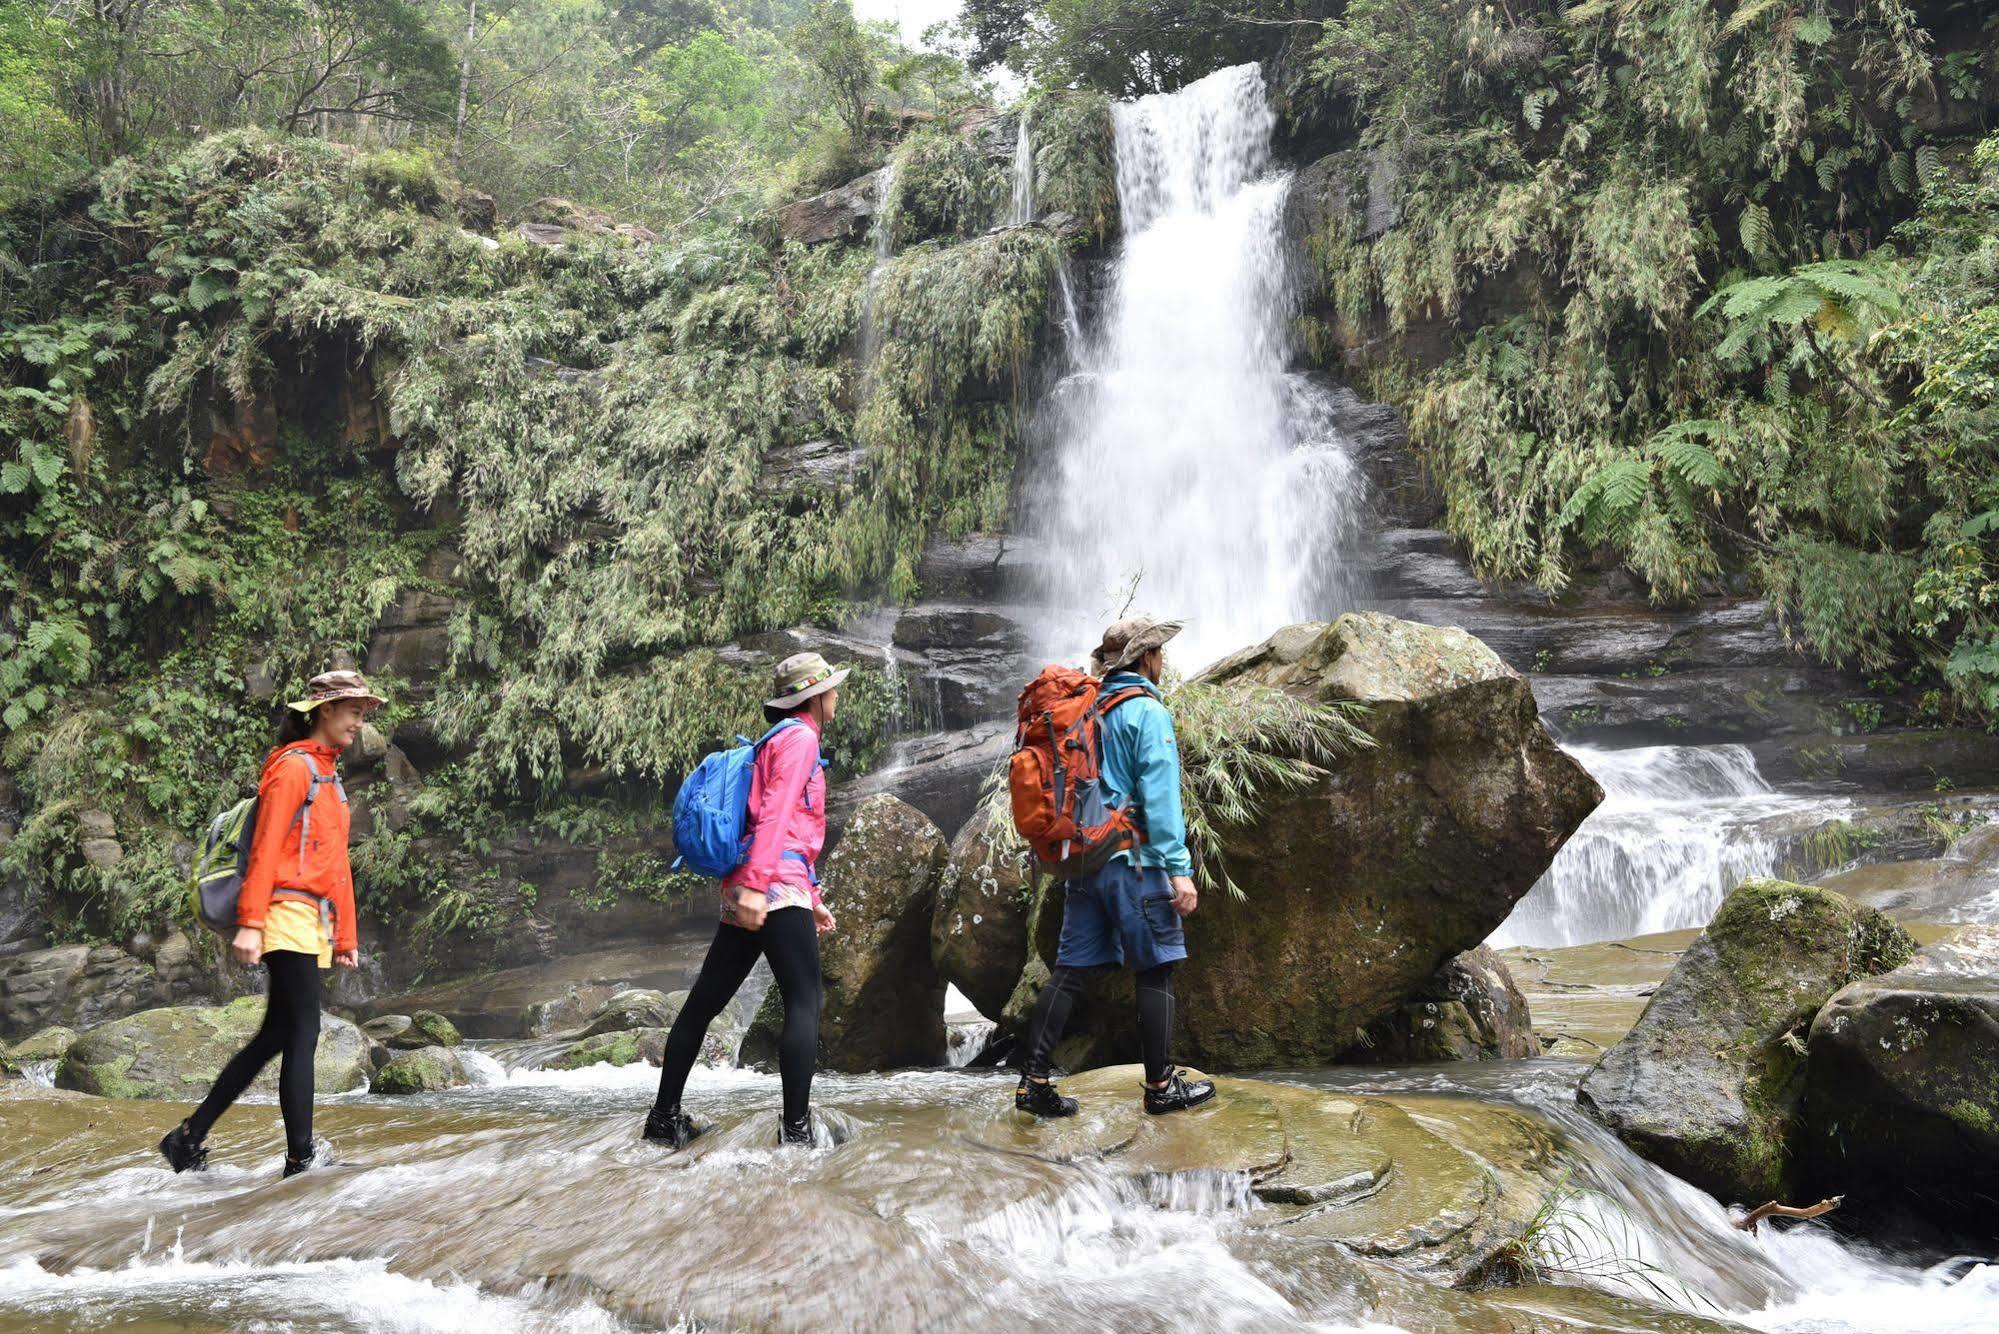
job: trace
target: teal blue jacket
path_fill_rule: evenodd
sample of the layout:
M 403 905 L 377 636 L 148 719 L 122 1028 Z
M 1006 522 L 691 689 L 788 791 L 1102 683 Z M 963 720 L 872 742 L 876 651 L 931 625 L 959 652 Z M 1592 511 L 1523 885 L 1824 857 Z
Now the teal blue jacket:
M 1181 797 L 1179 757 L 1172 719 L 1154 684 L 1134 672 L 1120 671 L 1108 675 L 1103 688 L 1106 695 L 1135 685 L 1144 689 L 1148 697 L 1131 699 L 1110 712 L 1102 732 L 1103 759 L 1102 774 L 1108 800 L 1121 807 L 1135 795 L 1146 838 L 1136 853 L 1135 866 L 1162 869 L 1173 875 L 1192 875 L 1192 862 L 1186 843 Z M 1130 852 L 1117 854 L 1129 863 L 1135 860 Z

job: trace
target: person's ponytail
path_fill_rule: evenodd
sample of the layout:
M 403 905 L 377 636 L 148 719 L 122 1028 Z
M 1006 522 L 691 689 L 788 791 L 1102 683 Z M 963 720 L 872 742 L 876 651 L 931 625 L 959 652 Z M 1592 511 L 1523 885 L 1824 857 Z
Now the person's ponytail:
M 314 713 L 286 707 L 277 727 L 276 745 L 281 747 L 309 739 L 314 725 Z

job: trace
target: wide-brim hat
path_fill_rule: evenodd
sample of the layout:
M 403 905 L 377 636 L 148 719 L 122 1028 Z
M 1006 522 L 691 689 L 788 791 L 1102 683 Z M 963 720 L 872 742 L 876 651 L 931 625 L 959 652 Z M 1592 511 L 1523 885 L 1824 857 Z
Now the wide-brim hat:
M 1185 622 L 1178 620 L 1162 620 L 1143 614 L 1120 619 L 1105 630 L 1100 645 L 1091 655 L 1091 663 L 1095 674 L 1101 676 L 1131 666 L 1147 653 L 1162 646 L 1182 631 Z
M 373 693 L 361 673 L 351 670 L 337 670 L 323 673 L 310 679 L 306 698 L 288 702 L 288 708 L 308 714 L 321 705 L 332 701 L 353 699 L 365 702 L 370 711 L 387 703 L 383 698 Z
M 774 710 L 790 710 L 816 696 L 837 688 L 850 675 L 851 667 L 834 668 L 819 653 L 805 652 L 787 658 L 777 665 L 773 678 L 773 697 L 765 702 L 765 707 Z

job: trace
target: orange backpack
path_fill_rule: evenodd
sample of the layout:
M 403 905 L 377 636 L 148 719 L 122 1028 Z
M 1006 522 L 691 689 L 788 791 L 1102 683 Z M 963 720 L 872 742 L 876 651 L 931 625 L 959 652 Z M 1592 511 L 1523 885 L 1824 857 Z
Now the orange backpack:
M 1017 831 L 1028 841 L 1042 870 L 1060 880 L 1094 872 L 1115 854 L 1138 845 L 1143 831 L 1130 808 L 1111 807 L 1105 799 L 1101 782 L 1101 729 L 1106 716 L 1120 704 L 1148 692 L 1133 686 L 1104 696 L 1102 681 L 1076 669 L 1050 664 L 1022 690 L 1018 700 L 1016 742 L 1009 775 L 1013 817 Z

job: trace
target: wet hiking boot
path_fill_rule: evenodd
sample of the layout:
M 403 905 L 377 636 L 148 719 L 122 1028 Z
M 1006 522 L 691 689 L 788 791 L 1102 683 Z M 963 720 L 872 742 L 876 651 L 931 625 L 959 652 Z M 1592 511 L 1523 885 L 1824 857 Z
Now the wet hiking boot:
M 1198 1106 L 1213 1098 L 1217 1089 L 1211 1080 L 1187 1080 L 1179 1069 L 1172 1068 L 1163 1087 L 1144 1086 L 1144 1111 L 1156 1115 L 1185 1110 Z
M 303 1155 L 287 1154 L 284 1160 L 281 1179 L 287 1179 L 307 1171 L 314 1163 L 318 1156 L 316 1150 L 309 1150 Z
M 204 1145 L 194 1137 L 187 1121 L 183 1121 L 159 1141 L 159 1150 L 176 1174 L 189 1170 L 202 1171 L 206 1168 L 207 1151 Z
M 784 1117 L 780 1113 L 780 1145 L 811 1147 L 815 1144 L 811 1119 L 809 1113 L 795 1121 Z
M 683 1148 L 703 1131 L 678 1107 L 666 1110 L 655 1107 L 648 1114 L 642 1134 L 644 1140 L 666 1144 L 676 1150 Z
M 1076 1100 L 1060 1094 L 1052 1082 L 1038 1082 L 1023 1076 L 1015 1092 L 1014 1105 L 1016 1110 L 1044 1118 L 1059 1118 L 1076 1115 L 1080 1107 Z

